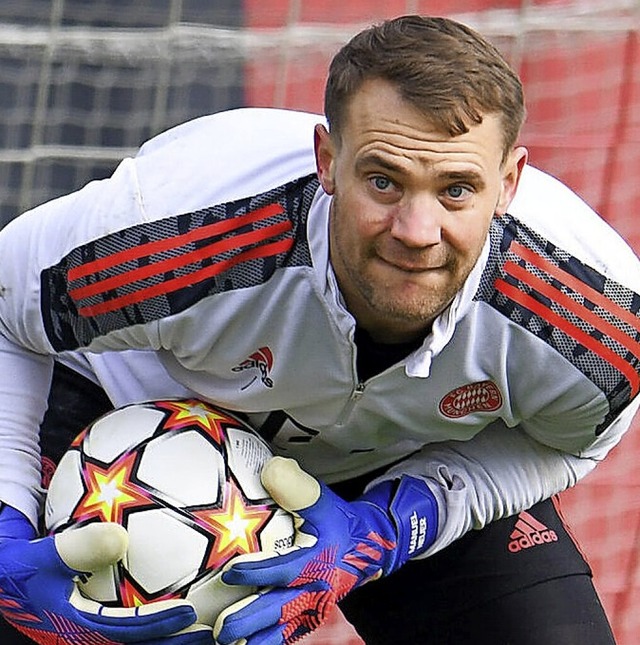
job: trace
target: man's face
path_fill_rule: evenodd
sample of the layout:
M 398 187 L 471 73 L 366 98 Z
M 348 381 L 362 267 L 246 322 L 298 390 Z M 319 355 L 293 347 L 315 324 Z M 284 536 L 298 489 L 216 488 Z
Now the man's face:
M 401 98 L 393 86 L 383 80 L 368 80 L 352 99 L 339 142 L 335 141 L 321 125 L 316 128 L 316 152 L 319 178 L 325 191 L 332 196 L 330 227 L 330 257 L 342 293 L 349 309 L 361 326 L 380 341 L 399 342 L 412 339 L 429 331 L 434 318 L 448 306 L 465 281 L 481 253 L 493 215 L 504 213 L 515 192 L 520 172 L 526 160 L 526 150 L 517 147 L 503 164 L 503 138 L 498 116 L 486 115 L 480 125 L 473 126 L 468 133 L 453 137 L 436 129 L 424 115 Z

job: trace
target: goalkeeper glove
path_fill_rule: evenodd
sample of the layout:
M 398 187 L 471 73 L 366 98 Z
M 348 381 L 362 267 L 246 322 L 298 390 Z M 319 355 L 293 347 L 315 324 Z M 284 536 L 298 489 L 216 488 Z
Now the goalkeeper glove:
M 35 540 L 35 530 L 25 516 L 10 506 L 2 505 L 0 509 L 0 611 L 7 621 L 34 641 L 43 645 L 71 645 L 90 642 L 96 645 L 117 645 L 121 643 L 132 643 L 148 645 L 212 645 L 211 630 L 195 624 L 195 611 L 189 602 L 178 600 L 169 600 L 133 608 L 107 608 L 82 596 L 73 580 L 82 573 L 86 574 L 113 564 L 123 556 L 127 546 L 126 530 L 115 523 L 94 524 Z
M 266 464 L 262 473 L 263 484 L 275 501 L 284 509 L 293 513 L 296 523 L 295 549 L 285 554 L 272 557 L 261 554 L 242 555 L 228 563 L 222 578 L 225 583 L 264 587 L 259 593 L 236 603 L 221 613 L 214 628 L 217 640 L 222 645 L 246 638 L 247 645 L 287 645 L 300 639 L 324 622 L 335 605 L 352 589 L 396 570 L 409 559 L 426 551 L 436 538 L 438 512 L 435 497 L 423 480 L 408 476 L 378 484 L 353 502 L 347 502 L 301 469 L 294 460 L 276 457 Z

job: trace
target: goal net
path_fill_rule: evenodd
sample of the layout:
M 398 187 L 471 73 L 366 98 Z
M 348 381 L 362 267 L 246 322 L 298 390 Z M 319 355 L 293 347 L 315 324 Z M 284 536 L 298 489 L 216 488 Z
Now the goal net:
M 286 107 L 320 112 L 322 108 L 322 91 L 328 61 L 339 46 L 363 26 L 394 15 L 425 12 L 454 17 L 487 34 L 520 73 L 525 85 L 529 117 L 521 139 L 530 149 L 532 163 L 561 178 L 602 214 L 636 249 L 640 249 L 640 228 L 634 213 L 640 202 L 640 0 L 322 0 L 2 0 L 0 10 L 0 226 L 28 208 L 110 174 L 118 161 L 155 133 L 199 115 L 245 105 Z M 640 632 L 640 613 L 632 609 L 640 604 L 640 508 L 636 501 L 640 478 L 635 455 L 640 455 L 638 432 L 631 433 L 599 469 L 565 497 L 565 510 L 594 568 L 596 582 L 614 626 L 620 645 L 634 645 Z

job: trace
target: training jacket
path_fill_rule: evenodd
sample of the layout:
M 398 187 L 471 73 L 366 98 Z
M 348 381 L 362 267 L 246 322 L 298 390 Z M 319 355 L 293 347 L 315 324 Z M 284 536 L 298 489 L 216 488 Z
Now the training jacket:
M 640 265 L 633 251 L 583 201 L 552 177 L 527 166 L 508 214 L 494 218 L 481 257 L 464 286 L 420 346 L 404 360 L 363 383 L 356 374 L 355 321 L 345 307 L 327 256 L 329 198 L 318 185 L 313 152 L 313 127 L 322 117 L 282 110 L 239 109 L 194 120 L 150 140 L 135 158 L 124 160 L 110 178 L 36 208 L 10 223 L 0 234 L 0 499 L 35 518 L 40 503 L 37 428 L 45 408 L 53 358 L 73 367 L 104 387 L 115 405 L 155 398 L 195 396 L 245 414 L 279 454 L 297 458 L 305 469 L 331 483 L 387 467 L 382 479 L 408 472 L 426 479 L 439 502 L 439 533 L 431 554 L 474 527 L 523 509 L 576 483 L 620 440 L 637 406 L 639 341 Z

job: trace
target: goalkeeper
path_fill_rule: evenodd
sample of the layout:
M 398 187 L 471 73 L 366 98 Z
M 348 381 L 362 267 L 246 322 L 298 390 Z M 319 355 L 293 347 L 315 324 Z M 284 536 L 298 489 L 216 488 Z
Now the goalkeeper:
M 431 644 L 605 645 L 614 641 L 585 562 L 558 512 L 555 496 L 587 475 L 627 431 L 639 400 L 640 262 L 619 236 L 570 190 L 531 165 L 518 139 L 525 112 L 521 82 L 496 50 L 473 30 L 448 19 L 405 16 L 362 31 L 331 61 L 323 117 L 281 110 L 241 109 L 197 119 L 155 137 L 111 176 L 14 219 L 0 234 L 0 610 L 11 625 L 0 636 L 3 645 L 19 643 L 184 645 L 293 643 L 323 623 L 337 602 L 368 645 L 404 642 Z M 275 499 L 298 517 L 297 549 L 276 558 L 265 554 L 232 562 L 224 574 L 226 583 L 256 585 L 260 592 L 224 610 L 213 631 L 200 626 L 189 603 L 177 601 L 117 612 L 80 598 L 73 580 L 121 557 L 124 535 L 109 524 L 75 536 L 35 539 L 41 500 L 41 458 L 56 460 L 80 425 L 110 405 L 192 395 L 245 414 L 278 454 L 262 475 Z

